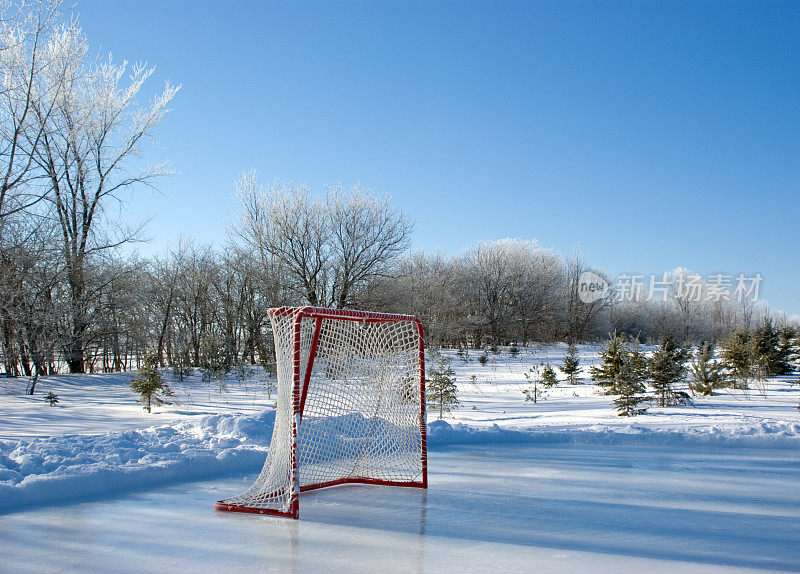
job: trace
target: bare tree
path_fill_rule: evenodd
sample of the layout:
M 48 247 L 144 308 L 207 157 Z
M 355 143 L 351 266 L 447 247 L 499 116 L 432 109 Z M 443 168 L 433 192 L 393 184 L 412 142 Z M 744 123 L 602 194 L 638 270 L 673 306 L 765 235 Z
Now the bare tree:
M 300 296 L 310 304 L 316 306 L 324 304 L 326 297 L 328 263 L 330 258 L 329 242 L 330 232 L 325 211 L 320 203 L 313 200 L 307 187 L 297 187 L 292 184 L 274 184 L 265 188 L 260 184 L 255 169 L 242 174 L 235 182 L 235 192 L 239 205 L 237 224 L 232 229 L 233 236 L 242 240 L 259 254 L 263 267 L 268 270 L 278 264 L 283 265 L 293 281 L 293 286 Z
M 71 372 L 84 372 L 84 335 L 87 328 L 87 288 L 85 272 L 87 260 L 94 254 L 114 248 L 135 238 L 138 230 L 121 228 L 107 217 L 111 204 L 124 201 L 124 194 L 139 185 L 153 186 L 155 178 L 168 173 L 164 165 L 149 165 L 137 172 L 128 171 L 134 159 L 140 156 L 143 142 L 153 138 L 154 129 L 169 111 L 168 105 L 179 88 L 168 84 L 148 105 L 137 104 L 137 96 L 155 69 L 144 65 L 116 64 L 110 59 L 98 62 L 89 59 L 87 41 L 80 30 L 72 27 L 62 29 L 51 38 L 48 49 L 59 56 L 45 72 L 64 78 L 63 87 L 51 99 L 42 94 L 33 104 L 42 135 L 36 149 L 36 163 L 46 176 L 50 192 L 49 198 L 60 226 L 62 252 L 71 299 L 71 339 L 65 346 L 65 356 Z
M 260 185 L 255 171 L 249 171 L 239 177 L 235 184 L 239 207 L 237 223 L 231 230 L 234 238 L 241 240 L 259 255 L 262 263 L 267 269 L 279 267 L 285 272 L 298 296 L 311 305 L 346 307 L 351 303 L 355 288 L 384 272 L 394 259 L 406 249 L 412 225 L 402 213 L 392 205 L 388 197 L 379 197 L 358 186 L 346 192 L 339 187 L 328 188 L 322 197 L 314 197 L 307 187 L 297 187 L 291 184 L 275 184 L 266 188 Z
M 610 290 L 607 296 L 598 299 L 587 303 L 582 300 L 579 294 L 579 289 L 581 276 L 587 269 L 584 262 L 584 257 L 577 249 L 575 253 L 565 264 L 565 295 L 566 325 L 565 334 L 568 341 L 572 342 L 583 340 L 590 326 L 600 315 L 606 309 L 612 304 L 612 294 Z
M 475 344 L 480 346 L 483 332 L 487 329 L 493 345 L 497 343 L 511 321 L 511 295 L 514 277 L 513 265 L 509 250 L 512 240 L 500 240 L 493 242 L 485 242 L 466 252 L 462 259 L 462 268 L 464 285 L 467 292 L 467 299 L 475 316 Z
M 408 246 L 408 240 L 413 227 L 407 218 L 392 204 L 388 196 L 378 197 L 358 185 L 346 193 L 341 187 L 329 188 L 327 196 L 328 218 L 331 229 L 331 241 L 333 284 L 331 290 L 332 299 L 337 307 L 344 308 L 350 304 L 353 289 L 371 278 L 385 273 L 388 267 Z
M 509 293 L 512 316 L 523 344 L 526 345 L 530 337 L 534 336 L 541 340 L 557 338 L 560 334 L 556 323 L 559 316 L 560 302 L 560 287 L 563 282 L 563 270 L 560 260 L 553 252 L 543 249 L 534 241 L 511 240 L 507 242 L 507 248 L 511 263 L 511 288 Z

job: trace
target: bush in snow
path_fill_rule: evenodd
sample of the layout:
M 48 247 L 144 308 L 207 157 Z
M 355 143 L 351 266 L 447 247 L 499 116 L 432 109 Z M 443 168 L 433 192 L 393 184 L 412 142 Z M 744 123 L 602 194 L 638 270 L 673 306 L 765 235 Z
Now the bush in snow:
M 57 405 L 59 401 L 58 396 L 51 391 L 44 397 L 44 399 L 43 400 L 48 403 L 51 407 Z

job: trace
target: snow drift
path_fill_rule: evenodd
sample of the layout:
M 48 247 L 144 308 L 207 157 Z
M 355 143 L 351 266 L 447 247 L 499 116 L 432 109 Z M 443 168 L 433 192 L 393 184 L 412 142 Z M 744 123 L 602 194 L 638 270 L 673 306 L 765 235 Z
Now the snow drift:
M 271 436 L 275 413 L 268 411 L 257 415 L 226 414 L 206 416 L 173 425 L 97 435 L 62 435 L 45 438 L 0 441 L 0 511 L 137 489 L 163 483 L 203 479 L 232 473 L 257 472 L 263 464 Z M 430 449 L 456 444 L 517 443 L 542 444 L 604 444 L 648 446 L 675 445 L 752 448 L 800 448 L 800 424 L 769 422 L 672 430 L 646 427 L 635 424 L 624 426 L 601 425 L 528 428 L 474 427 L 437 420 L 428 425 L 428 444 Z

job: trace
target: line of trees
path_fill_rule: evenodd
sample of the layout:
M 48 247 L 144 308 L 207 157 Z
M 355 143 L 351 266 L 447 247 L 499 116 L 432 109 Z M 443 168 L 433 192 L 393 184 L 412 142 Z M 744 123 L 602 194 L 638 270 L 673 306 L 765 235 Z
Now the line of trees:
M 266 244 L 258 248 L 242 237 L 249 223 L 239 218 L 230 240 L 221 250 L 182 239 L 168 252 L 148 260 L 117 253 L 87 259 L 83 267 L 84 287 L 80 351 L 75 345 L 74 298 L 68 276 L 59 269 L 58 252 L 44 242 L 40 248 L 45 257 L 32 256 L 30 249 L 3 250 L 9 273 L 2 273 L 4 288 L 15 288 L 15 314 L 4 308 L 2 350 L 4 372 L 13 375 L 73 370 L 78 351 L 81 366 L 91 372 L 136 369 L 149 351 L 154 353 L 159 365 L 200 366 L 222 352 L 226 364 L 268 362 L 273 354 L 267 308 L 284 305 L 321 304 L 417 314 L 425 323 L 427 345 L 461 347 L 562 340 L 599 340 L 611 330 L 644 341 L 657 341 L 668 335 L 682 344 L 719 340 L 734 332 L 746 343 L 748 331 L 733 305 L 728 309 L 731 322 L 719 321 L 718 304 L 695 310 L 688 338 L 679 305 L 667 302 L 635 303 L 640 316 L 634 331 L 616 319 L 625 315 L 625 306 L 604 300 L 587 322 L 588 311 L 571 312 L 569 295 L 572 290 L 569 269 L 577 264 L 529 242 L 514 239 L 482 244 L 456 257 L 396 253 L 379 258 L 369 273 L 361 270 L 344 295 L 342 276 L 348 273 L 332 245 L 314 281 L 308 280 L 308 270 Z M 403 217 L 390 207 L 380 212 L 388 219 Z M 355 240 L 339 244 L 343 250 L 360 250 Z M 368 231 L 375 212 L 359 223 Z M 364 189 L 352 193 L 362 202 Z M 310 251 L 297 248 L 292 256 Z
M 686 293 L 674 290 L 657 299 L 622 300 L 611 290 L 602 298 L 586 303 L 578 295 L 580 277 L 588 270 L 583 256 L 579 254 L 564 258 L 532 241 L 505 239 L 480 244 L 454 257 L 433 254 L 415 253 L 398 261 L 391 276 L 374 278 L 359 296 L 359 304 L 370 308 L 415 314 L 423 320 L 428 344 L 448 347 L 520 344 L 531 342 L 601 340 L 614 331 L 642 341 L 657 341 L 668 335 L 684 344 L 718 340 L 733 330 L 755 328 L 761 316 L 769 315 L 769 309 L 756 307 L 752 301 L 721 297 L 688 297 Z M 695 276 L 682 268 L 667 274 L 678 283 L 681 277 Z M 782 326 L 788 323 L 783 316 L 774 318 Z

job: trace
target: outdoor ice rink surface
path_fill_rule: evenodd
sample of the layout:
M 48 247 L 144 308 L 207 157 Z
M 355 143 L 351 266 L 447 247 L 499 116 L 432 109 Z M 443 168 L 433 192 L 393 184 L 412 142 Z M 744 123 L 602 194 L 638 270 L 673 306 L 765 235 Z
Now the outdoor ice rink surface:
M 800 571 L 800 452 L 792 449 L 744 449 L 677 446 L 519 445 L 487 445 L 440 447 L 430 452 L 430 490 L 367 486 L 343 486 L 303 494 L 300 521 L 213 511 L 214 500 L 241 492 L 253 482 L 254 475 L 172 485 L 95 500 L 37 508 L 0 515 L 0 572 L 418 572 L 729 572 L 737 570 Z

